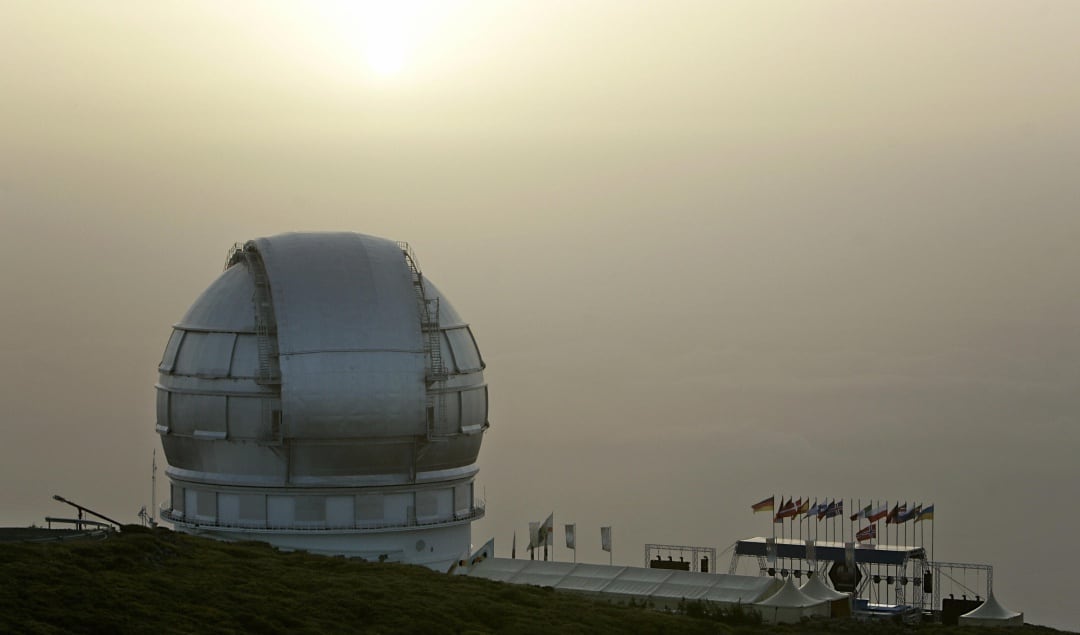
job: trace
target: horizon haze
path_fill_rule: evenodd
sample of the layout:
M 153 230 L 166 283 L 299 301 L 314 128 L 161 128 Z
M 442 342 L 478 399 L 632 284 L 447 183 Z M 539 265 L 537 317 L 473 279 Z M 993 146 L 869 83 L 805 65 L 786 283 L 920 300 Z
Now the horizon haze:
M 427 273 L 471 325 L 487 367 L 491 426 L 480 451 L 478 489 L 487 499 L 487 516 L 472 526 L 475 545 L 495 536 L 499 555 L 554 510 L 556 524 L 577 522 L 580 561 L 606 562 L 598 527 L 613 526 L 615 563 L 641 565 L 645 542 L 727 547 L 739 538 L 770 533 L 770 523 L 749 507 L 769 494 L 935 503 L 936 559 L 992 564 L 997 598 L 1033 623 L 1080 631 L 1080 612 L 1070 599 L 1079 562 L 1070 545 L 1080 514 L 1068 499 L 1080 476 L 1080 295 L 1075 290 L 1080 263 L 1080 2 L 1038 2 L 530 2 L 12 2 L 0 0 L 0 401 L 0 525 L 25 525 L 64 512 L 54 493 L 130 523 L 149 501 L 157 368 L 172 326 L 221 271 L 232 243 L 288 231 L 353 231 L 409 242 Z M 168 494 L 159 471 L 157 501 Z

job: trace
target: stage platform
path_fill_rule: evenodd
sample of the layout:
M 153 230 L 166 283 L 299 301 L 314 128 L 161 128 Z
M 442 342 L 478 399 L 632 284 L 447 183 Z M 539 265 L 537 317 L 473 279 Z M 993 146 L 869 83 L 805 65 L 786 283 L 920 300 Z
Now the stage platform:
M 926 560 L 926 552 L 922 546 L 874 545 L 857 544 L 854 549 L 855 563 L 903 566 L 910 560 Z M 807 560 L 807 546 L 804 540 L 778 538 L 775 542 L 777 549 L 776 558 L 781 559 L 792 559 Z M 845 562 L 845 544 L 840 542 L 814 541 L 817 562 Z M 766 557 L 767 537 L 754 537 L 740 540 L 735 545 L 735 556 Z

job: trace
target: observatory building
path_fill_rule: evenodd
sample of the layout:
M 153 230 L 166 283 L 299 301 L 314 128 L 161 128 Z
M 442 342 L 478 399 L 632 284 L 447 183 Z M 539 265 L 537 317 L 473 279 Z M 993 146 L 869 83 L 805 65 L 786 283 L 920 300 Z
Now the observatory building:
M 477 456 L 487 424 L 488 401 L 482 360 L 469 327 L 421 271 L 408 245 L 354 233 L 296 233 L 256 239 L 233 248 L 224 271 L 200 296 L 173 329 L 158 370 L 157 425 L 168 464 L 172 499 L 161 507 L 161 517 L 181 531 L 228 540 L 261 540 L 282 548 L 419 564 L 443 570 L 469 553 L 471 523 L 484 514 L 483 502 L 474 495 Z

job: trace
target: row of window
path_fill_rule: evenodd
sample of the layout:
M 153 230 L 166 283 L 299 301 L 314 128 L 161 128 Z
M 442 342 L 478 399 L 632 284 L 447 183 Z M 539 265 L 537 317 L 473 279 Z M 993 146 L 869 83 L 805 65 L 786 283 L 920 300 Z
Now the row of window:
M 473 511 L 473 486 L 471 482 L 448 488 L 396 493 L 351 495 L 290 495 L 229 493 L 172 485 L 171 508 L 173 515 L 189 522 L 255 528 L 290 528 L 313 529 L 357 528 L 405 525 L 451 520 L 468 516 Z
M 188 331 L 174 328 L 158 370 L 170 374 L 220 378 L 256 378 L 259 367 L 257 335 Z M 466 325 L 443 330 L 441 334 L 442 358 L 448 372 L 452 374 L 482 371 L 483 363 L 470 329 Z
M 280 432 L 274 429 L 274 413 L 280 410 L 279 400 L 255 396 L 194 394 L 174 392 L 159 388 L 157 392 L 157 425 L 173 434 L 213 439 L 226 439 L 269 440 L 277 437 Z M 473 432 L 481 429 L 487 421 L 488 405 L 488 393 L 485 385 L 458 392 L 445 393 L 436 403 L 443 409 L 438 419 L 441 433 Z

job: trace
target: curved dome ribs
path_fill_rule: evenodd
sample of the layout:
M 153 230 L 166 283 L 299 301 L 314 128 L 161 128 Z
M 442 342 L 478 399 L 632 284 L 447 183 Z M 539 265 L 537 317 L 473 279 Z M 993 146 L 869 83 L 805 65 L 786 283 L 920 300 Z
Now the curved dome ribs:
M 258 354 L 258 368 L 257 383 L 264 385 L 280 385 L 281 379 L 276 337 L 277 332 L 270 287 L 265 267 L 253 240 L 243 244 L 237 242 L 230 250 L 225 266 L 226 270 L 239 263 L 244 263 L 254 282 L 254 292 L 252 300 L 255 311 L 255 324 Z
M 428 365 L 426 384 L 427 435 L 429 440 L 454 435 L 456 430 L 447 430 L 445 413 L 446 405 L 445 391 L 448 374 L 442 357 L 441 334 L 439 318 L 440 298 L 428 298 L 424 288 L 423 274 L 415 255 L 407 242 L 398 241 L 410 273 L 417 301 L 417 305 L 424 342 L 424 350 Z
M 484 502 L 474 494 L 478 454 L 488 422 L 488 393 L 483 374 L 485 365 L 470 329 L 444 294 L 424 275 L 409 244 L 361 234 L 340 232 L 284 234 L 237 243 L 229 252 L 224 272 L 204 291 L 174 327 L 159 368 L 156 428 L 165 451 L 171 496 L 160 513 L 179 530 L 229 540 L 246 538 L 267 541 L 280 547 L 416 563 L 444 569 L 470 549 L 470 522 L 484 515 Z

